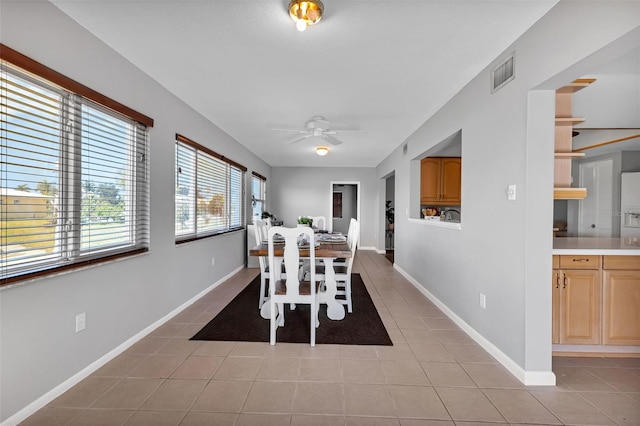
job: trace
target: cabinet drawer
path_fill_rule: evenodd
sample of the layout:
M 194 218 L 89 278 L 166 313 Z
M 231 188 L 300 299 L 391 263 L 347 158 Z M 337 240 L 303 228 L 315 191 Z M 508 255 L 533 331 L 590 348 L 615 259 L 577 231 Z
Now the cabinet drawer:
M 627 256 L 605 255 L 603 259 L 603 269 L 608 270 L 640 270 L 640 256 Z
M 552 268 L 555 269 L 559 269 L 560 267 L 560 256 L 558 255 L 553 255 L 552 258 Z
M 560 255 L 560 268 L 565 269 L 600 269 L 600 255 Z

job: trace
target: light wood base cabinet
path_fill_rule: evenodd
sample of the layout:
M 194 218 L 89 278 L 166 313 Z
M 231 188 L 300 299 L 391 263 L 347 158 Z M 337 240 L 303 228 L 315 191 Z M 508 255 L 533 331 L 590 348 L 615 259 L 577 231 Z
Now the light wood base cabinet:
M 640 345 L 640 256 L 625 257 L 621 256 L 605 256 L 603 267 L 604 271 L 603 284 L 603 344 L 614 345 Z
M 560 317 L 559 340 L 561 344 L 600 344 L 600 285 L 601 281 L 599 271 L 587 270 L 564 270 L 560 302 Z
M 584 256 L 556 255 L 553 259 L 552 290 L 552 343 L 563 345 L 623 345 L 640 346 L 640 256 Z
M 600 344 L 601 280 L 598 257 L 582 256 L 578 257 L 570 256 L 560 256 L 560 266 L 578 268 L 576 269 L 553 269 L 553 325 L 552 342 L 559 344 Z

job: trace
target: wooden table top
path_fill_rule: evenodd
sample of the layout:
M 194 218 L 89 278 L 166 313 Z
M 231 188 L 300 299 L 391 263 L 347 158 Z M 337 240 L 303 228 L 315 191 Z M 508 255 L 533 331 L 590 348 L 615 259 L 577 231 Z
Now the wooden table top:
M 316 247 L 315 252 L 315 258 L 351 258 L 351 252 L 346 242 L 337 244 L 333 243 L 327 243 L 321 242 L 319 247 Z M 268 244 L 261 244 L 250 249 L 250 256 L 268 256 Z M 275 255 L 280 256 L 284 255 L 284 244 L 274 244 L 275 251 Z M 309 257 L 309 249 L 301 248 L 299 252 L 300 257 Z

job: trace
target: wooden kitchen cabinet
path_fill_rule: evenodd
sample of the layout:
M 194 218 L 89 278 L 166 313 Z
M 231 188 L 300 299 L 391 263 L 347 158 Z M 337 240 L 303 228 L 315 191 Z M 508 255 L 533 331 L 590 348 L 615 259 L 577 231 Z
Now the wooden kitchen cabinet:
M 552 285 L 552 309 L 553 321 L 552 342 L 559 344 L 600 344 L 601 325 L 601 280 L 599 256 L 578 256 L 562 255 L 554 258 L 554 267 Z
M 450 206 L 461 204 L 461 157 L 427 157 L 421 160 L 421 204 Z
M 640 345 L 640 256 L 603 256 L 603 345 Z

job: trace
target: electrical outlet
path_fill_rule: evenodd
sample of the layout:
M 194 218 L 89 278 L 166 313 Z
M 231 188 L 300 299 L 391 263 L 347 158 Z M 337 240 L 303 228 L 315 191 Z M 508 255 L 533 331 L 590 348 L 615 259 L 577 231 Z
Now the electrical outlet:
M 212 257 L 211 260 L 211 265 L 214 266 L 215 266 L 215 257 Z
M 86 313 L 83 313 L 76 315 L 76 333 L 80 332 L 86 328 Z
M 480 293 L 479 298 L 479 304 L 481 308 L 486 309 L 486 297 L 484 294 Z
M 507 196 L 510 201 L 516 200 L 516 185 L 514 184 L 508 186 Z

